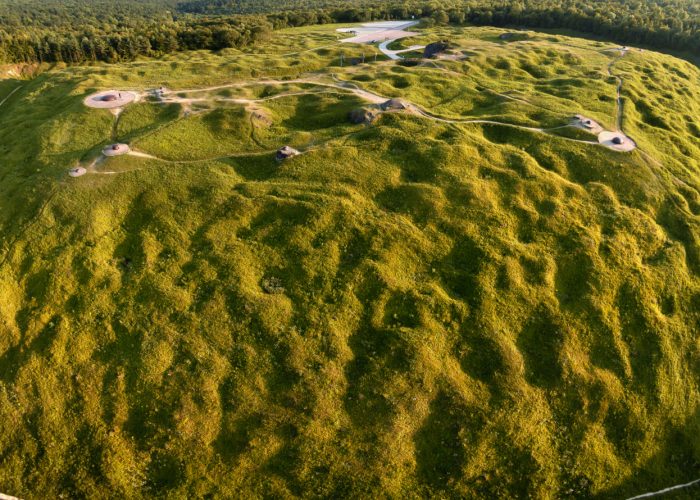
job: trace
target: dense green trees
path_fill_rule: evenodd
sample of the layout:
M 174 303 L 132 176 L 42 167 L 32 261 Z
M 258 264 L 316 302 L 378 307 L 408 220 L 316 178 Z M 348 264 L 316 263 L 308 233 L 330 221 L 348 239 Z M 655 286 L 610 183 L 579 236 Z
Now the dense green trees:
M 440 24 L 466 24 L 558 29 L 569 29 L 601 36 L 624 43 L 700 53 L 700 2 L 692 0 L 631 0 L 623 2 L 612 0 L 452 0 L 437 2 L 416 1 L 412 2 L 353 0 L 193 0 L 182 2 L 175 0 L 123 0 L 112 2 L 105 0 L 0 0 L 0 62 L 66 62 L 73 63 L 98 60 L 112 62 L 132 59 L 138 55 L 155 56 L 179 50 L 244 47 L 267 35 L 271 29 L 334 22 L 362 22 L 375 20 L 417 18 Z
M 132 59 L 140 55 L 155 56 L 179 50 L 204 49 L 217 50 L 229 47 L 243 47 L 265 36 L 273 28 L 264 16 L 223 16 L 213 17 L 178 13 L 175 2 L 158 2 L 131 0 L 112 2 L 97 0 L 50 0 L 43 2 L 36 0 L 0 0 L 0 62 L 64 62 L 73 63 L 98 60 L 112 62 Z
M 384 0 L 190 0 L 177 5 L 180 12 L 220 15 L 266 13 L 276 27 L 293 26 L 323 22 L 358 22 L 382 19 L 430 18 L 439 23 L 509 26 L 520 26 L 534 28 L 569 29 L 601 36 L 624 43 L 649 45 L 656 48 L 688 51 L 700 54 L 700 2 L 692 0 L 445 0 L 438 2 Z
M 529 28 L 568 29 L 600 36 L 623 43 L 647 45 L 653 48 L 686 51 L 700 54 L 700 2 L 692 0 L 630 0 L 625 2 L 609 0 L 458 0 L 439 2 L 411 2 L 398 5 L 391 1 L 382 3 L 357 1 L 355 7 L 347 8 L 337 7 L 348 3 L 331 0 L 317 0 L 331 6 L 313 11 L 281 10 L 267 14 L 275 26 L 307 24 L 318 18 L 319 22 L 329 17 L 335 22 L 356 22 L 381 19 L 429 18 L 438 23 L 465 24 L 503 26 L 520 26 Z M 232 4 L 231 10 L 216 8 L 217 13 L 235 12 L 234 4 L 251 5 L 258 3 L 251 0 L 217 0 L 216 4 Z M 206 11 L 195 6 L 212 5 L 210 0 L 196 0 L 179 6 L 183 9 L 191 8 L 191 12 Z M 299 0 L 285 0 L 289 3 L 305 5 L 309 1 Z M 309 17 L 308 23 L 299 21 L 305 16 Z

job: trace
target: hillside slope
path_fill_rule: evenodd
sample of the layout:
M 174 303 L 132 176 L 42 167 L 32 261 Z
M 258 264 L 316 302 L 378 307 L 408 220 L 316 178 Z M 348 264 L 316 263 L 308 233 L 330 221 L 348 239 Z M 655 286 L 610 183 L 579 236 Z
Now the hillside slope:
M 277 31 L 267 44 L 245 52 L 193 53 L 114 66 L 56 68 L 29 80 L 0 80 L 0 407 L 0 491 L 28 498 L 124 496 L 292 496 L 585 497 L 618 498 L 700 478 L 700 69 L 673 57 L 560 36 L 534 33 L 505 42 L 497 29 L 433 29 L 404 42 L 409 45 L 449 38 L 454 54 L 412 67 L 374 57 L 376 48 L 338 45 L 334 26 Z M 93 92 L 115 88 L 140 92 L 163 85 L 171 90 L 165 103 L 149 97 L 126 107 L 118 120 L 107 111 L 87 108 L 82 100 Z M 574 114 L 586 115 L 608 130 L 617 129 L 617 87 L 621 80 L 622 128 L 639 146 L 626 154 L 599 145 L 595 136 L 569 125 Z M 370 126 L 350 124 L 347 113 L 368 103 L 366 95 L 404 98 L 409 111 L 384 113 Z M 111 142 L 126 142 L 137 154 L 94 161 Z M 275 150 L 287 143 L 303 153 L 279 164 L 273 160 Z M 339 66 L 341 51 L 345 62 L 364 54 L 367 64 Z M 76 179 L 66 173 L 78 164 L 89 172 Z

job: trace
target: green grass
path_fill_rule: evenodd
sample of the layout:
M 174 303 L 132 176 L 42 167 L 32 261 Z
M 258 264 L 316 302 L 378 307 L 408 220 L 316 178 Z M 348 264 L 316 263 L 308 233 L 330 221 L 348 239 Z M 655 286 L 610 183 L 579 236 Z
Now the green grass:
M 408 114 L 386 113 L 372 126 L 350 125 L 346 114 L 363 103 L 350 92 L 287 96 L 246 107 L 217 99 L 269 97 L 280 93 L 323 90 L 309 84 L 244 86 L 200 93 L 186 90 L 250 80 L 308 77 L 331 83 L 330 73 L 387 97 L 404 97 L 440 117 L 489 119 L 517 125 L 555 127 L 581 112 L 611 129 L 615 121 L 615 83 L 607 77 L 611 44 L 530 32 L 527 40 L 502 43 L 494 28 L 436 28 L 400 43 L 421 44 L 447 38 L 471 57 L 408 67 L 387 61 L 340 68 L 339 56 L 351 57 L 362 48 L 336 45 L 335 25 L 278 31 L 267 43 L 244 52 L 190 53 L 124 64 L 52 69 L 28 81 L 0 82 L 0 98 L 22 85 L 0 110 L 0 491 L 27 498 L 70 497 L 453 497 L 622 498 L 700 477 L 699 415 L 700 332 L 700 70 L 679 58 L 648 52 L 631 52 L 612 67 L 624 77 L 625 129 L 644 150 L 623 154 L 566 139 L 596 139 L 574 128 L 547 135 L 499 125 L 447 124 Z M 112 114 L 83 107 L 84 96 L 101 88 L 145 89 L 161 85 L 207 100 L 196 107 L 143 101 L 128 107 L 115 126 Z M 161 160 L 127 156 L 105 160 L 95 170 L 120 174 L 68 178 L 65 171 L 78 163 L 87 165 L 114 139 Z M 270 152 L 286 143 L 306 153 L 278 165 Z

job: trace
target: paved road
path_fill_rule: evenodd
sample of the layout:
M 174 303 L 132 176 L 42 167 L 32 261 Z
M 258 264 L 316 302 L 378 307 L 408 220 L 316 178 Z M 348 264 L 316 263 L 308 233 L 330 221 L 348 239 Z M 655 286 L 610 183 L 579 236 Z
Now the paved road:
M 397 60 L 401 59 L 400 53 L 424 48 L 424 46 L 416 45 L 406 49 L 395 51 L 387 48 L 393 41 L 416 35 L 405 30 L 420 23 L 418 21 L 407 21 L 402 23 L 389 23 L 385 26 L 381 26 L 382 23 L 368 23 L 358 26 L 355 31 L 349 28 L 347 32 L 354 31 L 356 36 L 341 41 L 343 42 L 354 43 L 374 43 L 379 40 L 385 40 L 379 46 L 380 51 L 393 60 Z M 373 24 L 380 24 L 376 29 L 371 28 Z
M 388 45 L 395 40 L 386 40 L 379 45 L 379 49 L 392 60 L 398 60 L 403 58 L 397 54 L 423 49 L 426 47 L 418 44 L 405 49 L 395 51 L 388 49 Z

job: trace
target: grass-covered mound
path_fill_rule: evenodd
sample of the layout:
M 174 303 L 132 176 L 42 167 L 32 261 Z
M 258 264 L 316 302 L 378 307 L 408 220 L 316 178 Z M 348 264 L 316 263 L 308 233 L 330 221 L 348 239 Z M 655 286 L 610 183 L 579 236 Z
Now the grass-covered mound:
M 144 89 L 160 86 L 186 90 L 263 78 L 293 78 L 315 70 L 391 97 L 402 97 L 446 119 L 485 118 L 509 124 L 554 128 L 580 112 L 614 128 L 616 83 L 606 70 L 616 55 L 606 44 L 532 33 L 524 41 L 500 42 L 497 29 L 433 30 L 424 39 L 448 38 L 470 57 L 407 68 L 387 61 L 340 69 L 337 45 L 289 57 L 292 41 L 306 38 L 304 50 L 328 46 L 335 37 L 332 28 L 281 31 L 260 57 L 231 51 L 218 55 L 200 53 L 123 65 L 56 69 L 29 81 L 0 81 L 0 100 L 20 86 L 0 110 L 0 491 L 28 497 L 222 497 L 255 496 L 622 497 L 699 477 L 700 273 L 700 70 L 680 60 L 648 52 L 631 52 L 615 62 L 614 72 L 624 76 L 624 127 L 642 149 L 626 154 L 570 140 L 581 136 L 574 128 L 548 135 L 501 125 L 451 124 L 409 114 L 387 113 L 372 126 L 350 124 L 346 115 L 363 103 L 351 92 L 303 93 L 314 86 L 237 87 L 204 93 L 208 98 L 190 107 L 146 101 L 128 107 L 117 122 L 108 112 L 84 108 L 81 100 L 91 91 L 108 88 Z M 76 180 L 65 176 L 69 167 L 91 164 L 103 146 L 118 139 L 149 156 L 110 158 Z M 269 97 L 282 90 L 290 95 L 260 102 L 255 109 L 220 99 Z M 273 150 L 288 143 L 304 154 L 276 164 Z

